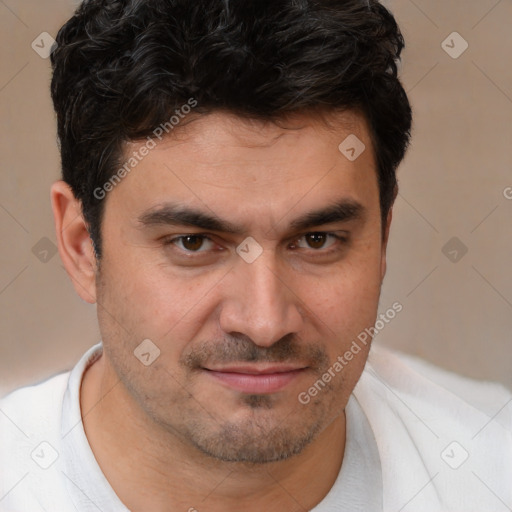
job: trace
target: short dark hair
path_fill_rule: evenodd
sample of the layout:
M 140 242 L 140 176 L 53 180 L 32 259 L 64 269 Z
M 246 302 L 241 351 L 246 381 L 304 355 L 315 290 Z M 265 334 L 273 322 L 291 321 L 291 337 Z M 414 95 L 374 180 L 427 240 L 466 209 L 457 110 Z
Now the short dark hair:
M 105 203 L 93 192 L 112 178 L 123 158 L 123 143 L 147 138 L 193 97 L 198 114 L 221 110 L 256 119 L 275 121 L 294 113 L 356 110 L 363 114 L 369 126 L 377 164 L 381 213 L 384 220 L 397 192 L 396 170 L 410 142 L 411 109 L 405 92 L 397 76 L 397 63 L 404 45 L 403 38 L 392 14 L 376 0 L 85 0 L 58 33 L 56 47 L 51 56 L 53 71 L 51 91 L 57 118 L 63 176 L 80 202 L 97 257 L 101 257 L 100 227 Z

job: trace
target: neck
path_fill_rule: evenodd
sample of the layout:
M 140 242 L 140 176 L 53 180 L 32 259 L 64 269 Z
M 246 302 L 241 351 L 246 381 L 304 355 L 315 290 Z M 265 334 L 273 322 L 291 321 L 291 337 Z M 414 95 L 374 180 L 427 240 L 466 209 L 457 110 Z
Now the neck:
M 133 512 L 153 511 L 166 512 L 177 510 L 192 511 L 229 512 L 242 509 L 248 512 L 257 511 L 310 510 L 326 496 L 337 478 L 343 458 L 345 443 L 345 417 L 344 412 L 332 422 L 298 455 L 284 461 L 262 464 L 227 463 L 204 455 L 184 440 L 164 429 L 146 417 L 108 366 L 103 355 L 85 373 L 81 387 L 80 398 L 84 429 L 91 448 L 102 471 L 121 501 Z

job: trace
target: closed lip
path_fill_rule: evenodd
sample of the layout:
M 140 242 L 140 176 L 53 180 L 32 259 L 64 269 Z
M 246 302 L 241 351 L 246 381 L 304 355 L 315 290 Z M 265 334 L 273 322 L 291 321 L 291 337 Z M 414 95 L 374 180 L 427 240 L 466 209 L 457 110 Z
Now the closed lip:
M 204 368 L 205 374 L 211 377 L 225 387 L 238 392 L 254 394 L 269 394 L 284 390 L 289 385 L 307 370 L 307 367 L 294 365 L 280 364 L 268 364 L 264 365 L 231 365 L 219 367 Z
M 236 373 L 254 375 L 259 375 L 283 373 L 306 369 L 306 366 L 288 365 L 279 364 L 281 365 L 260 365 L 256 366 L 248 365 L 240 365 L 216 367 L 206 367 L 203 369 L 210 371 L 224 373 Z

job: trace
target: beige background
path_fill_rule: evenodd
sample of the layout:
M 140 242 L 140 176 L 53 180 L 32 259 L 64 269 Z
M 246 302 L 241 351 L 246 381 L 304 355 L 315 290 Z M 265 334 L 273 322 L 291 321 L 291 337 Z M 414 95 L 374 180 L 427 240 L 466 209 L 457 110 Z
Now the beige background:
M 512 201 L 503 194 L 512 184 L 512 30 L 512 0 L 396 0 L 388 2 L 400 23 L 407 43 L 401 74 L 415 111 L 415 125 L 412 147 L 399 172 L 401 190 L 395 209 L 389 252 L 389 265 L 381 300 L 382 312 L 397 300 L 403 304 L 403 311 L 379 333 L 381 343 L 422 357 L 444 367 L 477 378 L 497 380 L 512 388 Z M 0 0 L 0 108 L 1 116 L 0 153 L 1 157 L 0 220 L 0 394 L 20 385 L 36 381 L 71 366 L 88 347 L 100 340 L 94 307 L 82 302 L 77 296 L 56 254 L 44 264 L 31 250 L 44 236 L 55 242 L 49 195 L 50 184 L 60 176 L 54 117 L 49 96 L 50 64 L 31 48 L 32 41 L 43 31 L 55 35 L 60 25 L 70 16 L 75 5 L 69 0 Z M 470 46 L 455 60 L 442 49 L 442 42 L 456 30 Z M 454 236 L 469 250 L 458 262 L 451 262 L 441 249 Z M 451 36 L 447 41 L 451 52 L 459 50 L 461 41 Z

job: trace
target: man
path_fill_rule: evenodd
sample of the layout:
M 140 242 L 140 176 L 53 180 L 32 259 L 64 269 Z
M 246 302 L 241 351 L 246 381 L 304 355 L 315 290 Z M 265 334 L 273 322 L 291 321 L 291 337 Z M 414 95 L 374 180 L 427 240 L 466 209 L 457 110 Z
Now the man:
M 89 350 L 73 370 L 33 387 L 18 390 L 1 401 L 0 510 L 27 511 L 330 511 L 500 511 L 512 508 L 512 444 L 510 394 L 498 386 L 469 381 L 409 359 L 370 346 L 378 325 L 401 313 L 398 301 L 376 320 L 380 290 L 386 269 L 386 248 L 397 186 L 395 172 L 408 144 L 412 113 L 395 68 L 404 43 L 392 15 L 374 0 L 247 0 L 239 3 L 226 0 L 88 0 L 60 31 L 53 55 L 52 95 L 57 115 L 64 178 L 52 186 L 52 199 L 60 256 L 80 298 L 97 305 L 102 342 Z

